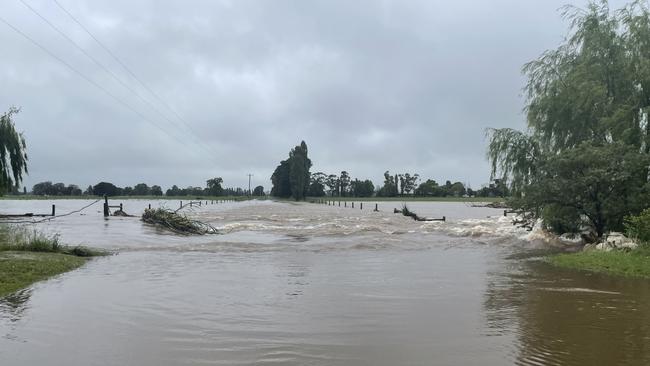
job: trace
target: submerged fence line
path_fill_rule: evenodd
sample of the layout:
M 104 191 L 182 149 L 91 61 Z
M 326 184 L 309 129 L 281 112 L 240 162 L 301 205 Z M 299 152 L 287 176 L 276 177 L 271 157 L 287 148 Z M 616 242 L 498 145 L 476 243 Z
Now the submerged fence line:
M 430 218 L 420 217 L 409 211 L 408 210 L 405 214 L 404 209 L 400 210 L 394 207 L 393 213 L 402 213 L 406 216 L 412 217 L 417 221 L 446 221 L 446 216 L 442 216 L 442 218 Z M 315 201 L 311 201 L 311 203 L 321 204 L 325 204 L 329 206 L 336 206 L 341 207 L 341 200 L 329 200 L 319 199 Z M 375 203 L 375 207 L 373 212 L 379 212 L 379 208 L 378 203 Z M 351 204 L 350 208 L 355 209 L 355 202 L 351 200 Z M 363 210 L 363 202 L 361 201 L 358 206 L 360 210 Z M 347 202 L 349 201 L 345 200 L 343 202 L 343 207 L 346 208 L 348 207 Z M 504 212 L 504 215 L 507 215 L 507 212 Z

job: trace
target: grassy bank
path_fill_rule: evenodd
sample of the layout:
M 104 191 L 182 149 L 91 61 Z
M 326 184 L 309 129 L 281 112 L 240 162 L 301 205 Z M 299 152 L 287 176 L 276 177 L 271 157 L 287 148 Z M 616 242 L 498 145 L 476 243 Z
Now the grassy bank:
M 4 225 L 0 225 L 0 297 L 4 296 L 34 283 L 79 267 L 85 263 L 89 257 L 107 255 L 105 251 L 78 246 L 67 246 L 60 243 L 57 236 L 48 236 L 28 228 Z
M 7 251 L 5 252 L 0 252 L 0 298 L 32 284 L 62 273 L 78 268 L 86 262 L 87 258 L 64 254 L 54 253 L 44 253 Z
M 581 270 L 620 276 L 646 278 L 650 279 L 650 246 L 646 245 L 630 252 L 616 251 L 605 252 L 593 250 L 567 254 L 558 254 L 547 257 L 547 261 L 551 264 L 563 268 Z

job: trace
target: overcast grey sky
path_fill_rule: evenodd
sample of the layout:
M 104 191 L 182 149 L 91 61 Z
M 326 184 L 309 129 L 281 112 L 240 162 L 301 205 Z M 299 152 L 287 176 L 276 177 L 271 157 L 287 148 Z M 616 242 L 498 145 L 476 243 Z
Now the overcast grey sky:
M 286 158 L 290 148 L 305 139 L 316 171 L 335 173 L 345 170 L 355 177 L 381 183 L 383 171 L 418 173 L 424 178 L 467 182 L 476 189 L 489 178 L 484 131 L 486 127 L 524 127 L 521 65 L 562 42 L 568 28 L 558 10 L 568 0 L 378 1 L 207 1 L 61 0 L 57 1 L 123 62 L 157 97 L 152 95 L 79 26 L 52 0 L 23 0 L 114 74 L 119 82 L 60 35 L 19 0 L 1 0 L 0 16 L 93 82 L 86 80 L 0 21 L 0 112 L 13 105 L 23 108 L 14 120 L 27 139 L 30 173 L 24 183 L 29 187 L 43 180 L 78 184 L 83 187 L 105 179 L 121 186 L 144 182 L 164 186 L 203 186 L 209 177 L 222 176 L 226 186 L 247 186 L 247 173 L 254 173 L 253 184 L 270 188 L 269 178 L 279 161 Z M 611 1 L 612 8 L 620 7 L 624 1 Z M 572 1 L 573 5 L 584 6 L 586 1 Z M 116 101 L 95 85 L 122 101 Z

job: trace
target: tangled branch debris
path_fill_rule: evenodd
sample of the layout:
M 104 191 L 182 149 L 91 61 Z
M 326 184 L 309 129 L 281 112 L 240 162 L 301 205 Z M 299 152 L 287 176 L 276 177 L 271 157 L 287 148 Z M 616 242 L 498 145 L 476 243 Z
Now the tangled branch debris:
M 418 216 L 415 212 L 410 211 L 407 206 L 407 205 L 404 204 L 402 210 L 394 209 L 394 213 L 401 213 L 405 216 L 413 218 L 416 221 L 445 221 L 445 218 L 441 219 L 435 219 L 423 217 Z
M 169 209 L 159 208 L 157 209 L 145 209 L 141 220 L 146 223 L 152 224 L 161 227 L 166 228 L 180 234 L 194 234 L 198 235 L 211 234 L 215 234 L 219 231 L 211 225 L 200 221 L 190 219 Z

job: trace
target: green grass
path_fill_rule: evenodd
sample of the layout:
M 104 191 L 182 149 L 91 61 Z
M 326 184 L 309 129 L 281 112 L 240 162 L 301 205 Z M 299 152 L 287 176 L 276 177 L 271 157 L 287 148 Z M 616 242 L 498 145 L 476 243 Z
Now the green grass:
M 69 246 L 61 244 L 57 235 L 48 236 L 35 230 L 17 226 L 0 225 L 0 298 L 15 291 L 28 286 L 35 282 L 43 280 L 55 275 L 72 270 L 84 264 L 89 257 L 108 255 L 106 251 L 79 246 Z
M 497 197 L 362 197 L 309 197 L 306 201 L 312 201 L 321 200 L 328 201 L 367 202 L 471 202 L 500 202 L 505 201 L 505 198 Z
M 98 249 L 90 248 L 82 246 L 68 246 L 60 243 L 58 235 L 54 235 L 48 236 L 33 229 L 29 229 L 25 227 L 0 225 L 0 252 L 10 251 L 19 252 L 29 252 L 52 253 L 64 254 L 82 257 L 105 256 L 108 252 Z
M 620 276 L 631 277 L 650 278 L 650 246 L 646 245 L 630 252 L 616 251 L 605 252 L 593 250 L 567 254 L 559 254 L 550 256 L 546 258 L 547 262 L 558 267 L 570 269 L 574 269 Z
M 36 253 L 7 251 L 9 252 L 0 252 L 0 298 L 4 296 L 26 287 L 36 282 L 44 280 L 56 275 L 78 268 L 86 262 L 86 258 L 56 253 Z

